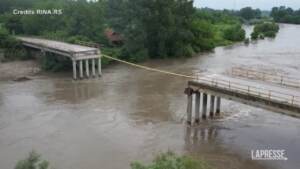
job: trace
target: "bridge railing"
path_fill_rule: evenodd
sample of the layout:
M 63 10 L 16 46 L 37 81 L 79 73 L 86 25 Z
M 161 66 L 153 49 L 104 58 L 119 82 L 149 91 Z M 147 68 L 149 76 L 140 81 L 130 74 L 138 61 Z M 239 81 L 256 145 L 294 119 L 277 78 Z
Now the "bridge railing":
M 235 68 L 232 68 L 231 73 L 233 76 L 238 76 L 247 78 L 260 80 L 268 82 L 276 83 L 281 85 L 295 87 L 300 88 L 300 79 L 298 78 L 281 75 L 260 71 L 249 69 L 237 67 L 233 67 Z
M 195 80 L 209 85 L 221 88 L 225 88 L 224 89 L 238 92 L 248 94 L 248 95 L 252 95 L 273 101 L 275 100 L 286 104 L 290 104 L 291 105 L 300 107 L 300 96 L 298 96 L 281 92 L 276 91 L 274 90 L 270 90 L 258 87 L 243 84 L 226 80 L 215 78 L 204 77 L 199 75 L 195 75 Z

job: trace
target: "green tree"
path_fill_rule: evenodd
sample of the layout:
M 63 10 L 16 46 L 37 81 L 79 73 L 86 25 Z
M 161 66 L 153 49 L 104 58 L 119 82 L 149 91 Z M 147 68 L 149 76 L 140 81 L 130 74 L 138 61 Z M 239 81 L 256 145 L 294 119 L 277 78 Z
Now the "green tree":
M 246 8 L 242 8 L 239 13 L 240 16 L 245 19 L 248 20 L 256 18 L 260 18 L 261 16 L 261 11 L 258 9 L 253 9 L 250 7 L 244 7 Z
M 32 151 L 26 159 L 19 161 L 15 167 L 15 169 L 48 169 L 49 167 L 49 162 L 44 160 L 41 160 L 41 156 L 33 151 Z
M 227 27 L 224 31 L 224 38 L 231 41 L 243 41 L 245 38 L 245 30 L 242 29 L 241 25 L 235 25 Z
M 272 8 L 271 15 L 273 17 L 276 22 L 287 23 L 300 24 L 300 8 L 298 11 L 294 11 L 292 8 L 288 8 L 284 6 L 279 6 L 281 7 L 276 7 Z

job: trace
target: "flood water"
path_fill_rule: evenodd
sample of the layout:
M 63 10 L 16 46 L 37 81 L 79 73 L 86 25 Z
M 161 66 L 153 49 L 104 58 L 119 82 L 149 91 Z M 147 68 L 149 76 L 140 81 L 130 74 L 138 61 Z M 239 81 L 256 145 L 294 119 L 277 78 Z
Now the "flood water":
M 205 159 L 218 169 L 295 169 L 300 167 L 300 119 L 295 118 L 229 101 L 222 100 L 222 111 L 224 115 L 221 119 L 202 122 L 200 126 L 195 128 L 189 128 L 185 125 L 186 111 L 186 97 L 183 92 L 188 80 L 158 73 L 145 71 L 120 64 L 116 64 L 104 69 L 102 78 L 95 80 L 86 80 L 74 82 L 70 79 L 71 74 L 48 74 L 39 76 L 31 81 L 17 83 L 0 81 L 0 169 L 12 169 L 17 161 L 23 158 L 32 150 L 37 151 L 57 169 L 90 169 L 94 168 L 109 169 L 129 169 L 131 161 L 139 160 L 148 163 L 156 154 L 170 150 L 180 154 L 188 154 L 200 159 Z M 290 25 L 281 25 L 281 29 L 276 39 L 267 39 L 247 45 L 239 44 L 228 47 L 217 47 L 213 53 L 204 53 L 190 59 L 164 60 L 157 60 L 143 63 L 148 66 L 179 73 L 190 74 L 198 70 L 208 73 L 222 74 L 234 67 L 239 66 L 294 76 L 300 78 L 300 26 Z M 288 161 L 251 161 L 251 150 L 257 149 L 282 149 L 286 150 Z

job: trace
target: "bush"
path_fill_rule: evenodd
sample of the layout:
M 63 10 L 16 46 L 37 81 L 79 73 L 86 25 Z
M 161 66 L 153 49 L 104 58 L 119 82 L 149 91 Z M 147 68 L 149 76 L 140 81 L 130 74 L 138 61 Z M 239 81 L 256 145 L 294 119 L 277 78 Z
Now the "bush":
M 67 39 L 66 38 L 66 42 L 76 44 L 78 44 L 82 42 L 92 42 L 89 38 L 81 35 L 75 35 L 77 36 L 72 36 Z
M 49 167 L 49 162 L 44 160 L 41 160 L 40 158 L 41 156 L 33 151 L 32 151 L 26 159 L 19 161 L 15 167 L 15 169 L 48 169 Z
M 68 34 L 64 31 L 58 31 L 52 32 L 46 31 L 42 33 L 42 37 L 46 38 L 47 39 L 57 40 L 62 41 L 66 41 L 66 37 L 68 37 Z
M 4 61 L 7 60 L 13 60 L 18 59 L 23 60 L 30 59 L 30 57 L 25 49 L 21 44 L 21 42 L 9 34 L 9 32 L 4 28 L 0 28 L 0 48 L 4 50 Z
M 271 22 L 265 22 L 263 23 L 257 24 L 255 25 L 253 33 L 252 32 L 251 37 L 252 39 L 256 39 L 260 38 L 263 39 L 265 37 L 269 37 L 273 38 L 276 37 L 277 32 L 278 34 L 279 28 L 278 24 Z
M 20 46 L 20 42 L 12 36 L 9 34 L 8 30 L 4 28 L 0 28 L 0 48 L 15 48 Z
M 131 164 L 131 168 L 134 169 L 211 169 L 211 167 L 203 161 L 196 160 L 190 157 L 184 156 L 179 157 L 174 154 L 175 153 L 167 152 L 169 153 L 162 154 L 157 157 L 153 162 L 153 163 L 147 166 L 144 165 L 138 162 L 135 162 Z
M 239 41 L 243 41 L 245 38 L 245 30 L 242 29 L 241 25 L 234 25 L 229 27 L 224 30 L 224 39 L 236 42 Z

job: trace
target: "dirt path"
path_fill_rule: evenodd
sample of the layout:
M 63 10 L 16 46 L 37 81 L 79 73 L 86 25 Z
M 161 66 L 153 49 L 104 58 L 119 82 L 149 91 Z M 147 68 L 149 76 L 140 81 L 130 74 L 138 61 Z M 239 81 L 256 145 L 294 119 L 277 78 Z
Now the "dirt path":
M 40 72 L 40 68 L 37 62 L 33 60 L 29 60 L 31 61 L 16 61 L 4 63 L 0 63 L 0 81 L 11 80 L 13 80 L 17 78 L 24 77 L 32 76 Z

